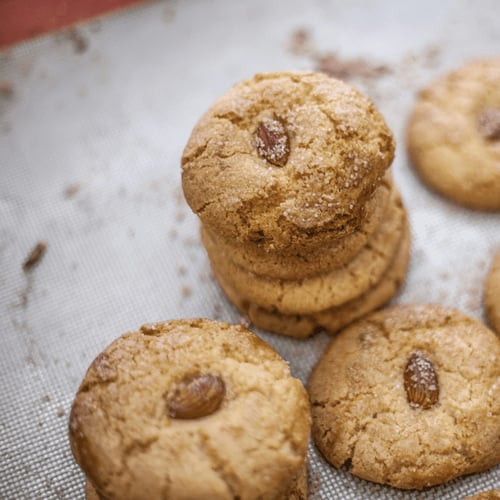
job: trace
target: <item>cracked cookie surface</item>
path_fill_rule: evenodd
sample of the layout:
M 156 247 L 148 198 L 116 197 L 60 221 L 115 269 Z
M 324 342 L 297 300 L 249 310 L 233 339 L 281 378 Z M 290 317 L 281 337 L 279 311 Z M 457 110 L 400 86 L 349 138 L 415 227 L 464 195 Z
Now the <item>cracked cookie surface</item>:
M 307 500 L 308 496 L 308 477 L 307 464 L 304 464 L 301 469 L 291 481 L 284 494 L 276 498 L 276 500 Z M 88 479 L 87 478 L 85 488 L 86 500 L 106 500 L 105 498 L 99 495 Z
M 419 489 L 448 481 L 456 477 L 488 469 L 500 462 L 500 339 L 484 325 L 456 310 L 430 305 L 406 305 L 386 309 L 372 314 L 346 328 L 331 343 L 313 370 L 308 385 L 312 408 L 314 441 L 327 460 L 336 467 L 346 466 L 354 476 L 404 489 Z M 439 400 L 427 409 L 410 404 L 404 385 L 405 368 L 414 351 L 422 353 L 432 362 L 439 386 Z
M 140 331 L 123 335 L 106 348 L 92 363 L 78 391 L 71 411 L 69 429 L 72 451 L 77 461 L 100 495 L 108 499 L 189 499 L 204 498 L 278 499 L 305 464 L 310 424 L 308 397 L 301 383 L 291 376 L 288 365 L 271 347 L 245 328 L 203 319 L 177 320 L 143 326 Z M 169 402 L 185 378 L 205 374 L 215 375 L 223 379 L 225 390 L 224 397 L 219 407 L 210 414 L 199 418 L 176 419 L 169 416 Z
M 484 288 L 484 302 L 486 317 L 493 330 L 500 336 L 500 252 L 498 252 L 494 258 L 485 281 Z
M 394 156 L 394 141 L 391 133 L 372 101 L 348 84 L 319 73 L 282 72 L 255 75 L 252 79 L 238 83 L 212 105 L 195 126 L 182 156 L 182 183 L 187 202 L 208 228 L 225 239 L 241 244 L 249 242 L 277 252 L 320 247 L 359 229 L 364 205 L 376 188 Z M 255 135 L 261 124 L 279 121 L 287 134 L 289 153 L 276 165 L 258 153 L 264 147 L 260 134 L 257 146 Z
M 205 227 L 203 229 L 218 248 L 220 252 L 225 254 L 238 266 L 256 274 L 271 278 L 296 280 L 310 277 L 324 273 L 348 263 L 362 248 L 373 234 L 380 226 L 387 215 L 387 211 L 391 197 L 391 193 L 394 189 L 389 170 L 382 181 L 364 207 L 364 216 L 361 222 L 360 229 L 323 247 L 315 249 L 296 249 L 293 253 L 285 254 L 272 251 L 265 251 L 257 245 L 249 243 L 239 245 L 221 238 Z
M 421 91 L 410 118 L 407 133 L 407 147 L 413 165 L 427 184 L 451 200 L 472 208 L 487 210 L 500 210 L 500 85 L 500 59 L 474 61 L 442 77 Z

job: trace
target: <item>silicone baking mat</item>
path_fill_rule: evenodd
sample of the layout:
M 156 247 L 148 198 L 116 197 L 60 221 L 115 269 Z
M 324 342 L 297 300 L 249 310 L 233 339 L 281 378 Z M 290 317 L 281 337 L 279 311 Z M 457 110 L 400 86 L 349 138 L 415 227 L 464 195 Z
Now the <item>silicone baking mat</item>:
M 172 318 L 203 316 L 238 323 L 241 318 L 213 280 L 198 234 L 198 222 L 183 201 L 180 183 L 180 155 L 196 120 L 212 101 L 234 83 L 257 72 L 290 69 L 320 69 L 342 76 L 373 98 L 395 133 L 398 145 L 393 170 L 408 209 L 412 226 L 412 260 L 407 282 L 394 303 L 433 302 L 458 308 L 482 320 L 482 283 L 494 252 L 500 248 L 500 216 L 463 209 L 430 192 L 416 177 L 405 154 L 404 128 L 418 89 L 437 76 L 476 57 L 500 55 L 500 5 L 496 0 L 470 1 L 339 1 L 257 0 L 246 2 L 189 0 L 152 3 L 21 44 L 0 54 L 0 499 L 83 499 L 83 476 L 72 459 L 67 436 L 67 422 L 72 399 L 89 363 L 114 338 L 147 322 Z M 310 446 L 311 499 L 415 498 L 457 499 L 477 491 L 500 486 L 500 467 L 421 492 L 404 492 L 363 481 L 330 467 Z M 256 331 L 288 360 L 295 375 L 306 381 L 312 367 L 330 338 L 324 333 L 304 342 Z M 47 250 L 36 266 L 24 272 L 22 263 L 39 240 L 47 243 Z

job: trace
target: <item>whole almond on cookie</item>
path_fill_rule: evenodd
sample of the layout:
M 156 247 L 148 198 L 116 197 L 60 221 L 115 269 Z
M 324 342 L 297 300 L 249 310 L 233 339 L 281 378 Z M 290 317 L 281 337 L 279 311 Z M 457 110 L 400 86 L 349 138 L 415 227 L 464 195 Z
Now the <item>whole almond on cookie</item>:
M 170 417 L 181 419 L 192 419 L 204 417 L 210 415 L 216 411 L 222 403 L 225 392 L 225 386 L 223 380 L 217 375 L 198 375 L 185 378 L 176 386 L 175 391 L 168 404 Z
M 429 408 L 436 404 L 439 398 L 439 385 L 436 372 L 432 363 L 426 355 L 422 352 L 417 350 L 412 353 L 404 370 L 404 385 L 407 395 L 408 401 L 411 407 L 419 407 L 425 409 Z

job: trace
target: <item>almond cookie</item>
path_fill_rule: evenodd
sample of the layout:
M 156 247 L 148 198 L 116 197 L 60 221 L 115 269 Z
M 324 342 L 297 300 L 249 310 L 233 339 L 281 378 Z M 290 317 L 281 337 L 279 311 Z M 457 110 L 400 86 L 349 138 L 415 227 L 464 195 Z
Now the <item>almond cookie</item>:
M 358 254 L 345 265 L 324 274 L 301 280 L 278 280 L 256 275 L 234 264 L 231 259 L 231 255 L 226 254 L 209 237 L 202 229 L 202 238 L 215 274 L 221 283 L 227 283 L 241 299 L 267 309 L 272 309 L 284 314 L 306 314 L 318 312 L 344 303 L 364 293 L 380 279 L 394 258 L 403 234 L 406 223 L 406 214 L 399 194 L 395 188 L 386 219 Z
M 302 314 L 288 315 L 282 314 L 275 310 L 268 310 L 251 303 L 244 301 L 220 278 L 221 285 L 231 301 L 245 314 L 254 325 L 262 329 L 298 338 L 306 338 L 323 329 L 330 333 L 334 333 L 350 323 L 366 314 L 383 306 L 395 295 L 404 281 L 407 271 L 410 255 L 410 235 L 408 227 L 405 232 L 394 260 L 379 282 L 363 294 L 341 305 L 312 314 Z
M 325 247 L 314 249 L 298 250 L 294 253 L 285 255 L 270 251 L 265 251 L 257 245 L 250 244 L 238 245 L 220 238 L 216 234 L 204 227 L 205 231 L 218 250 L 228 256 L 236 265 L 256 274 L 279 279 L 290 279 L 294 280 L 307 278 L 327 272 L 337 267 L 343 266 L 357 254 L 366 243 L 370 236 L 379 228 L 387 214 L 392 188 L 392 182 L 388 172 L 380 185 L 366 204 L 360 229 L 343 238 L 336 240 Z
M 420 93 L 409 122 L 407 137 L 409 155 L 415 167 L 426 183 L 439 192 L 454 201 L 469 207 L 484 210 L 500 210 L 500 85 L 500 59 L 474 61 L 442 77 Z
M 76 460 L 100 496 L 109 499 L 161 499 L 165 498 L 280 499 L 304 465 L 307 451 L 310 423 L 308 398 L 302 384 L 291 376 L 288 365 L 271 347 L 245 328 L 203 319 L 173 321 L 144 325 L 139 331 L 123 335 L 106 348 L 92 363 L 78 391 L 71 411 L 69 427 L 71 447 Z
M 182 180 L 185 199 L 207 228 L 226 240 L 241 244 L 249 242 L 279 253 L 322 247 L 359 229 L 364 205 L 371 196 L 394 157 L 394 139 L 383 118 L 371 101 L 350 85 L 322 74 L 307 72 L 278 72 L 257 75 L 236 85 L 213 104 L 197 123 L 185 148 L 182 159 Z
M 493 261 L 485 282 L 484 289 L 484 303 L 486 315 L 488 322 L 494 331 L 500 336 L 500 253 L 499 251 Z
M 277 500 L 307 500 L 308 492 L 308 484 L 307 465 L 304 465 L 298 474 L 293 479 L 284 495 L 277 498 Z M 104 496 L 100 496 L 90 482 L 91 481 L 86 480 L 86 486 L 85 490 L 86 496 L 86 500 L 105 500 Z
M 500 462 L 500 339 L 484 325 L 456 310 L 430 305 L 407 305 L 386 309 L 372 314 L 346 328 L 331 343 L 313 370 L 308 385 L 313 417 L 313 437 L 317 446 L 328 461 L 336 467 L 348 467 L 352 474 L 368 480 L 404 489 L 420 489 L 445 482 L 459 476 L 485 470 Z

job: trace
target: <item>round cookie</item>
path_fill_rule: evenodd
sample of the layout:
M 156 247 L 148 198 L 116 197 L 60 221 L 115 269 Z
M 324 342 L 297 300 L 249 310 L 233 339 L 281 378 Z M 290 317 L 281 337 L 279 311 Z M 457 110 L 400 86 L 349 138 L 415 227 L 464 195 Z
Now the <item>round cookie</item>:
M 357 254 L 366 243 L 371 235 L 377 230 L 387 213 L 393 187 L 390 176 L 386 174 L 383 181 L 366 204 L 364 210 L 365 214 L 359 230 L 331 243 L 326 247 L 315 249 L 298 250 L 293 253 L 285 255 L 270 251 L 265 251 L 257 245 L 250 244 L 238 245 L 221 238 L 204 226 L 203 231 L 208 232 L 208 237 L 219 250 L 230 257 L 235 264 L 251 272 L 271 278 L 296 280 L 310 277 L 321 274 L 344 265 Z
M 488 322 L 494 331 L 500 336 L 500 252 L 498 252 L 494 258 L 486 279 L 484 286 L 484 302 L 486 317 Z
M 411 241 L 409 229 L 406 229 L 395 258 L 379 282 L 363 294 L 341 305 L 313 314 L 306 314 L 286 315 L 275 311 L 262 308 L 257 305 L 243 301 L 239 297 L 231 288 L 227 286 L 221 277 L 221 285 L 231 301 L 244 313 L 255 326 L 268 331 L 298 338 L 306 338 L 312 335 L 318 330 L 323 329 L 330 333 L 334 333 L 360 317 L 383 306 L 395 295 L 403 282 L 406 275 L 409 262 Z
M 307 500 L 308 494 L 308 482 L 307 465 L 304 464 L 298 474 L 295 476 L 284 494 L 279 496 L 276 500 Z M 101 498 L 88 479 L 87 478 L 85 488 L 86 500 L 100 500 Z
M 416 169 L 427 184 L 450 199 L 472 208 L 486 210 L 500 210 L 500 85 L 500 59 L 474 61 L 442 77 L 420 93 L 410 119 L 407 134 L 407 144 L 410 157 Z
M 78 391 L 71 411 L 69 428 L 71 447 L 76 460 L 99 493 L 108 499 L 146 498 L 150 500 L 168 498 L 275 499 L 280 497 L 305 463 L 310 423 L 308 398 L 302 384 L 291 376 L 288 365 L 271 347 L 245 328 L 203 319 L 173 321 L 144 325 L 140 331 L 123 335 L 103 351 L 92 363 Z
M 237 293 L 241 299 L 267 309 L 272 309 L 284 314 L 309 314 L 342 304 L 362 294 L 377 282 L 387 269 L 397 251 L 406 223 L 406 213 L 397 189 L 393 189 L 393 195 L 386 219 L 358 254 L 344 266 L 321 275 L 301 280 L 285 280 L 271 279 L 251 273 L 233 263 L 230 255 L 225 254 L 208 236 L 202 229 L 202 239 L 215 274 Z
M 372 314 L 346 328 L 331 343 L 314 368 L 308 384 L 313 420 L 313 437 L 317 446 L 328 461 L 336 467 L 348 467 L 352 474 L 368 480 L 404 489 L 418 489 L 446 482 L 456 477 L 488 469 L 500 462 L 500 339 L 484 325 L 456 310 L 430 305 L 405 305 L 386 309 Z
M 359 229 L 364 205 L 376 188 L 394 157 L 394 138 L 372 101 L 350 85 L 322 74 L 309 72 L 279 72 L 255 75 L 252 79 L 238 83 L 212 105 L 195 126 L 182 156 L 182 183 L 187 202 L 208 228 L 225 239 L 239 244 L 252 243 L 277 252 L 322 247 Z

